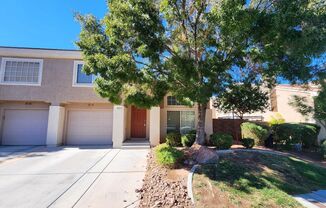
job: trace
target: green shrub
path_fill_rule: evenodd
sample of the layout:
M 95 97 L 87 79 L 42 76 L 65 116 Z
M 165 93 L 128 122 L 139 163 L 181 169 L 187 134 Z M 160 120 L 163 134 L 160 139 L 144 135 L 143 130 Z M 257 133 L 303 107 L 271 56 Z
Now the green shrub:
M 155 157 L 157 162 L 157 163 L 163 166 L 171 168 L 178 166 L 176 165 L 181 162 L 184 156 L 182 151 L 179 150 L 166 144 L 161 144 L 154 148 Z
M 247 148 L 247 149 L 252 148 L 255 144 L 255 140 L 250 138 L 245 138 L 241 140 L 243 146 Z
M 274 135 L 274 137 L 273 138 L 275 143 L 280 144 L 287 145 L 301 142 L 301 135 L 300 135 L 302 130 L 300 128 L 301 126 L 296 124 L 288 123 L 283 123 L 285 124 L 281 124 L 273 125 L 272 127 Z
M 270 121 L 269 119 L 268 123 L 271 127 L 273 125 L 285 123 L 285 120 L 281 114 L 277 112 L 278 113 L 273 114 L 275 115 L 270 116 Z
M 189 132 L 189 133 L 182 136 L 181 139 L 182 146 L 187 147 L 191 147 L 195 141 L 196 137 L 196 133 L 194 134 Z
M 309 148 L 312 146 L 317 144 L 318 136 L 320 130 L 319 126 L 314 124 L 300 123 L 283 123 L 285 124 L 281 124 L 273 125 L 272 127 L 274 135 L 274 142 L 278 144 L 288 145 L 298 143 L 302 143 L 304 148 Z
M 321 152 L 323 159 L 326 159 L 326 139 L 322 141 L 320 146 L 321 150 Z
M 305 125 L 304 126 L 302 134 L 302 143 L 304 147 L 309 148 L 313 146 L 316 146 L 318 142 L 318 136 L 321 128 L 319 125 L 310 123 L 301 123 L 301 125 Z
M 243 139 L 244 138 L 250 138 L 254 139 L 255 143 L 256 144 L 260 145 L 264 145 L 264 141 L 266 140 L 269 135 L 269 127 L 266 125 L 255 123 L 249 122 L 245 122 L 241 124 L 241 130 Z
M 228 149 L 232 146 L 233 140 L 233 139 L 232 135 L 223 133 L 215 133 L 210 136 L 210 138 L 211 144 L 215 146 L 219 149 Z
M 314 127 L 317 134 L 319 134 L 320 130 L 321 130 L 321 126 L 317 124 L 313 123 L 299 123 L 301 124 L 308 125 Z
M 178 132 L 171 132 L 167 134 L 166 139 L 166 144 L 170 146 L 176 147 L 181 146 L 181 134 Z
M 192 129 L 194 130 L 191 130 L 187 133 L 190 134 L 195 134 L 196 136 L 196 130 Z

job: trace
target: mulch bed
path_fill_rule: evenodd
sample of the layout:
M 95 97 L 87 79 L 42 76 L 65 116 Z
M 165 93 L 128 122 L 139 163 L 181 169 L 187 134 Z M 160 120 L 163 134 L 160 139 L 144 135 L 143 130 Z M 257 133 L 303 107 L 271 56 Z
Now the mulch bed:
M 139 207 L 183 207 L 185 208 L 189 207 L 193 207 L 192 203 L 188 197 L 187 186 L 188 167 L 180 167 L 177 169 L 169 169 L 159 166 L 156 162 L 152 152 L 148 156 L 148 160 L 147 171 L 144 180 L 143 187 L 139 190 L 135 190 L 140 193 L 140 200 Z

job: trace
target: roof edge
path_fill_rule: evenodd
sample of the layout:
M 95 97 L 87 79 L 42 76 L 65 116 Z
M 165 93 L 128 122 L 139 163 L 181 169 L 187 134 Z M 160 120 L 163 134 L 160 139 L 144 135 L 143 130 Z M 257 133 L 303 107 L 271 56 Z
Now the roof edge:
M 54 48 L 50 48 L 34 47 L 24 47 L 10 46 L 6 46 L 0 45 L 0 48 L 18 49 L 27 49 L 42 50 L 48 50 L 63 51 L 80 51 L 82 50 L 74 49 L 70 49 Z
M 35 58 L 56 58 L 61 59 L 59 58 L 66 59 L 82 59 L 81 52 L 80 50 L 66 49 L 60 49 L 40 48 L 36 48 L 20 47 L 0 46 L 0 56 L 7 57 L 14 57 Z

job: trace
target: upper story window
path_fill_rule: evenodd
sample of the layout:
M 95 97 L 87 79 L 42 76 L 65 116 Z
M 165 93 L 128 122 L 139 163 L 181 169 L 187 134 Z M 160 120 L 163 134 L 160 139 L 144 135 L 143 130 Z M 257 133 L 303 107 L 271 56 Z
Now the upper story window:
M 0 83 L 2 84 L 17 85 L 37 85 L 37 86 L 41 85 L 42 73 L 43 64 L 43 60 L 39 59 L 30 59 L 10 58 L 3 58 L 2 60 L 0 74 Z
M 181 105 L 176 99 L 174 96 L 167 96 L 167 105 Z
M 84 73 L 82 69 L 83 69 L 84 62 L 80 61 L 75 61 L 74 64 L 73 85 L 74 86 L 81 86 L 92 87 L 94 82 L 96 78 L 96 76 L 92 74 L 90 75 L 86 75 L 88 74 Z

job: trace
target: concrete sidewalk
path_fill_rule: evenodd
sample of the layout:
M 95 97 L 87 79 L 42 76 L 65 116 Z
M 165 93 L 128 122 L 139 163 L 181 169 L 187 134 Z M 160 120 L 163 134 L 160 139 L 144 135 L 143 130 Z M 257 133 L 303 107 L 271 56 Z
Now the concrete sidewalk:
M 138 198 L 135 189 L 141 187 L 146 168 L 146 156 L 149 150 L 148 149 L 134 150 L 123 150 L 99 147 L 56 147 L 52 148 L 38 147 L 31 151 L 16 155 L 18 156 L 10 160 L 4 160 L 0 165 L 0 207 L 98 207 L 137 207 Z M 0 147 L 0 153 L 7 151 Z
M 304 194 L 295 196 L 294 198 L 304 206 L 310 208 L 326 208 L 326 190 L 320 190 L 308 194 Z

